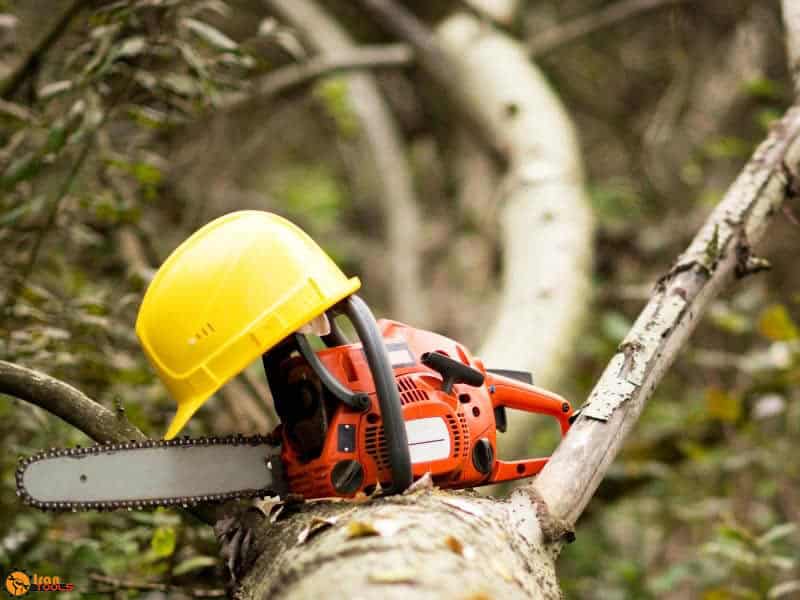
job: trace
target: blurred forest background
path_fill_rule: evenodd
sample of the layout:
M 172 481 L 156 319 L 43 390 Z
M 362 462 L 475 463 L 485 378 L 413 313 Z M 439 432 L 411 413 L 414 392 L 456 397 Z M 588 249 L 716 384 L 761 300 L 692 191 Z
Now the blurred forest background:
M 109 407 L 123 407 L 127 418 L 153 438 L 162 435 L 174 407 L 138 348 L 133 328 L 137 307 L 154 268 L 194 229 L 224 212 L 245 208 L 273 210 L 299 223 L 332 255 L 347 273 L 363 277 L 363 294 L 376 313 L 436 330 L 478 348 L 494 310 L 503 262 L 492 189 L 499 167 L 469 139 L 437 87 L 415 66 L 411 54 L 348 2 L 318 2 L 358 42 L 380 46 L 395 65 L 373 70 L 398 125 L 404 155 L 411 169 L 418 224 L 413 244 L 387 243 L 387 219 L 403 219 L 403 207 L 391 206 L 381 182 L 388 174 L 367 169 L 358 140 L 363 135 L 338 74 L 264 94 L 258 82 L 315 54 L 311 45 L 258 0 L 129 0 L 120 2 L 53 0 L 0 0 L 0 357 L 66 380 Z M 604 24 L 596 17 L 616 3 L 599 0 L 529 0 L 499 26 L 526 46 L 572 117 L 579 135 L 595 222 L 591 311 L 560 392 L 580 405 L 661 276 L 680 253 L 767 130 L 793 100 L 777 0 L 626 1 L 638 9 Z M 559 563 L 561 583 L 568 598 L 800 598 L 800 228 L 788 211 L 759 252 L 773 263 L 772 271 L 747 279 L 718 300 L 654 396 L 621 456 L 580 522 L 577 543 L 567 546 Z M 159 582 L 187 589 L 220 589 L 216 543 L 210 528 L 179 512 L 47 515 L 20 505 L 13 490 L 16 459 L 41 448 L 88 443 L 81 433 L 31 405 L 0 395 L 0 565 L 55 575 L 101 597 L 155 597 L 152 590 L 115 589 L 120 581 Z M 186 433 L 264 432 L 276 422 L 258 364 L 222 390 L 191 422 Z M 415 0 L 405 5 L 431 27 L 447 12 L 470 9 L 467 2 Z M 417 261 L 420 289 L 404 289 L 387 264 Z M 549 429 L 531 435 L 536 448 L 550 448 L 558 441 Z

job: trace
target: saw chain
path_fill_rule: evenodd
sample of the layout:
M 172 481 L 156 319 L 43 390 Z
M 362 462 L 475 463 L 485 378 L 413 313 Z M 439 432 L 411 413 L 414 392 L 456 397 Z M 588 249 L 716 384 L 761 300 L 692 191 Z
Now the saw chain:
M 168 440 L 146 440 L 117 443 L 105 442 L 86 447 L 78 446 L 74 448 L 45 450 L 29 457 L 20 458 L 16 472 L 17 495 L 27 504 L 38 509 L 48 511 L 89 511 L 136 510 L 164 507 L 194 507 L 200 504 L 221 503 L 233 500 L 277 495 L 279 486 L 272 482 L 268 487 L 242 489 L 227 492 L 173 497 L 121 500 L 96 501 L 50 501 L 38 499 L 29 492 L 25 485 L 26 471 L 32 466 L 43 461 L 61 458 L 80 459 L 106 454 L 118 455 L 145 449 L 158 449 L 204 447 L 260 446 L 275 448 L 275 441 L 263 435 L 246 436 L 239 434 L 223 437 L 179 438 Z M 264 460 L 264 469 L 270 469 L 275 482 L 282 482 L 282 474 L 279 460 L 269 460 L 269 454 L 265 451 Z M 81 474 L 81 481 L 85 481 L 85 476 Z M 230 468 L 235 469 L 237 465 L 231 464 Z

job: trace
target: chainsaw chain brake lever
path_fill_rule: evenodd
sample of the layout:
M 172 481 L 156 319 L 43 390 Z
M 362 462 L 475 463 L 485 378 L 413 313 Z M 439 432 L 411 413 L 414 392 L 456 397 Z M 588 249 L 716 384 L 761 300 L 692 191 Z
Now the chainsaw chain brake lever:
M 479 371 L 447 356 L 442 353 L 437 351 L 423 353 L 421 356 L 421 362 L 426 366 L 438 372 L 443 378 L 441 390 L 446 393 L 450 393 L 454 384 L 464 384 L 474 387 L 480 387 L 484 382 L 484 375 Z

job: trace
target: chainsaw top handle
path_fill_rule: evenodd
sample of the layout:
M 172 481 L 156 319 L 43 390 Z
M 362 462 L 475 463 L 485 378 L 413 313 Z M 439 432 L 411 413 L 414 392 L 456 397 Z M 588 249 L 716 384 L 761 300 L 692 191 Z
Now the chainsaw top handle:
M 331 321 L 338 314 L 344 314 L 351 322 L 360 339 L 373 380 L 380 408 L 383 428 L 388 449 L 392 475 L 392 484 L 387 493 L 399 493 L 408 488 L 413 480 L 410 455 L 407 436 L 400 398 L 392 366 L 383 339 L 372 312 L 364 301 L 356 295 L 351 295 L 329 310 Z

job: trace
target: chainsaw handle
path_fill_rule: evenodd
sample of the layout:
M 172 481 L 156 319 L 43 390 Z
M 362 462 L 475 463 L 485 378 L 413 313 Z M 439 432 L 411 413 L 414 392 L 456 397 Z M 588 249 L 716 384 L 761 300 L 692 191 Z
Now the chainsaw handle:
M 559 395 L 538 387 L 494 373 L 486 372 L 486 383 L 491 395 L 494 408 L 505 407 L 528 412 L 549 415 L 559 422 L 562 438 L 570 428 L 570 418 L 573 413 L 572 407 L 564 398 Z M 548 457 L 509 461 L 497 460 L 490 482 L 501 482 L 531 476 L 541 471 L 547 461 Z
M 413 481 L 409 447 L 400 398 L 391 363 L 384 341 L 373 315 L 366 303 L 359 296 L 351 295 L 336 307 L 341 309 L 352 323 L 361 342 L 374 383 L 380 407 L 383 427 L 389 454 L 392 476 L 392 485 L 387 493 L 398 493 L 404 491 Z

